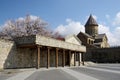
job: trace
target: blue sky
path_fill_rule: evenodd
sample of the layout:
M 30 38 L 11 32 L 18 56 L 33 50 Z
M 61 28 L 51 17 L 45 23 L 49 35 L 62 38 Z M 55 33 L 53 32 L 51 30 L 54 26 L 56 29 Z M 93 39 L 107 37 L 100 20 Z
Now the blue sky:
M 120 0 L 0 0 L 0 25 L 3 25 L 5 22 L 6 21 L 10 19 L 16 19 L 20 17 L 23 17 L 28 14 L 41 17 L 44 20 L 49 23 L 51 28 L 54 29 L 55 29 L 61 26 L 63 27 L 68 26 L 70 25 L 70 21 L 72 24 L 72 22 L 77 23 L 77 21 L 80 25 L 84 25 L 86 21 L 88 16 L 91 14 L 96 17 L 98 23 L 103 26 L 109 28 L 110 33 L 111 33 L 116 30 L 115 29 L 115 28 L 119 28 L 119 25 L 115 25 L 118 23 L 115 23 L 118 22 L 119 23 L 120 18 L 118 14 L 118 17 L 117 15 L 120 11 Z M 114 26 L 113 24 L 114 22 L 115 24 Z M 116 22 L 114 21 L 116 20 Z
M 24 15 L 29 14 L 39 16 L 43 19 L 47 21 L 53 27 L 55 27 L 60 24 L 64 23 L 65 19 L 68 18 L 72 18 L 70 19 L 81 21 L 84 25 L 84 22 L 86 18 L 90 13 L 95 15 L 99 17 L 98 20 L 102 21 L 106 21 L 105 16 L 105 15 L 109 14 L 112 17 L 114 17 L 116 13 L 120 11 L 120 5 L 119 7 L 120 0 L 115 0 L 117 1 L 111 0 L 0 0 L 0 24 L 3 24 L 6 20 L 11 19 L 15 19 L 19 17 L 26 16 Z

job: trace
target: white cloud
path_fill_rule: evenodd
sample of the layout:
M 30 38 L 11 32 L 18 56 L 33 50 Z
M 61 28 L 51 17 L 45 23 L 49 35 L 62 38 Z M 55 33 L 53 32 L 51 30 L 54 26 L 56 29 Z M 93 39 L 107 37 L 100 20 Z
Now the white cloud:
M 30 19 L 34 21 L 35 20 L 39 18 L 38 16 L 30 15 L 29 14 Z M 24 21 L 26 17 L 27 16 L 23 17 L 20 17 L 16 20 L 20 21 Z
M 72 19 L 66 19 L 66 23 L 68 24 L 64 25 L 62 24 L 57 27 L 54 31 L 55 32 L 59 32 L 60 34 L 65 36 L 71 34 L 77 34 L 81 31 L 84 32 L 84 27 L 81 23 L 77 21 L 73 21 Z
M 114 31 L 115 37 L 117 37 L 117 42 L 116 43 L 120 45 L 120 27 L 116 27 Z
M 116 15 L 115 20 L 114 18 L 113 25 L 116 26 L 120 26 L 120 13 L 119 11 Z
M 80 24 L 82 23 L 78 21 L 74 21 L 71 19 L 66 19 L 66 23 L 68 24 L 64 25 L 62 24 L 58 26 L 55 30 L 55 32 L 58 32 L 63 35 L 76 34 L 77 34 L 81 31 L 84 32 L 85 31 L 84 26 L 85 25 Z M 116 27 L 115 29 L 111 31 L 110 28 L 110 27 L 103 25 L 99 24 L 99 34 L 101 34 L 105 33 L 107 35 L 109 44 L 113 46 L 116 45 L 114 46 L 119 45 L 120 45 L 120 40 L 119 42 L 120 39 L 120 35 L 119 37 L 120 33 L 120 27 Z
M 110 27 L 108 27 L 104 25 L 99 24 L 99 32 L 100 34 L 105 33 L 107 35 L 109 44 L 114 46 L 115 45 L 120 45 L 120 43 L 119 39 L 120 39 L 117 32 L 117 35 L 116 32 L 115 34 L 116 30 L 110 31 Z M 117 30 L 118 30 L 118 29 L 117 28 Z M 119 29 L 119 31 L 120 31 L 120 30 Z
M 39 18 L 38 16 L 30 15 L 30 18 L 33 20 L 35 20 Z
M 112 23 L 114 28 L 112 30 L 113 37 L 115 40 L 113 45 L 120 45 L 120 12 L 118 12 L 115 17 L 113 21 L 113 23 Z
M 24 21 L 25 18 L 21 17 L 16 20 L 23 21 Z

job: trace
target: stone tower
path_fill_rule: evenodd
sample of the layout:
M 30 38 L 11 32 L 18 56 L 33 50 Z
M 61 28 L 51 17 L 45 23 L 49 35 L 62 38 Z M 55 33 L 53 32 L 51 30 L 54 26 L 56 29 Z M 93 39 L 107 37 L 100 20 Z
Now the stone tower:
M 88 20 L 85 25 L 85 33 L 89 34 L 89 35 L 94 37 L 98 35 L 98 25 L 96 21 L 95 20 L 91 14 Z

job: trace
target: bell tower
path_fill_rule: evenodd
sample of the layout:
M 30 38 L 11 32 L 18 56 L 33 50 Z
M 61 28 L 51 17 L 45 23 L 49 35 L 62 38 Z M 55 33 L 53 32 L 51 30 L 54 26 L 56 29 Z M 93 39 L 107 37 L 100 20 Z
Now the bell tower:
M 98 35 L 98 25 L 96 21 L 93 17 L 94 16 L 90 15 L 88 20 L 87 21 L 85 25 L 85 33 L 89 34 L 89 35 L 94 37 Z

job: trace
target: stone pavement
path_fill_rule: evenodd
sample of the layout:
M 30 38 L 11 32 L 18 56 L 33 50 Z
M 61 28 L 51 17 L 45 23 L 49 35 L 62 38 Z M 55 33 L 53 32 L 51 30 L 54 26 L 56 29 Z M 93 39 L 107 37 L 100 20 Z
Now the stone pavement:
M 69 67 L 64 67 L 66 68 L 52 68 L 48 69 L 42 68 L 37 70 L 35 69 L 27 70 L 17 74 L 17 75 L 11 77 L 5 80 L 24 80 L 28 78 L 30 76 L 36 72 L 41 71 L 39 72 L 44 71 L 48 71 L 54 69 L 55 70 L 59 70 L 63 71 L 67 74 L 69 74 L 69 75 L 74 77 L 78 80 L 89 80 L 87 79 L 92 80 L 98 80 L 98 79 L 91 77 L 82 73 L 80 73 L 76 71 L 69 69 Z M 76 66 L 76 68 L 77 68 L 77 67 Z
M 80 73 L 70 69 L 64 68 L 65 69 L 61 69 L 64 71 L 75 77 L 79 80 L 99 80 L 95 78 L 84 74 L 82 73 Z
M 23 80 L 30 76 L 31 74 L 32 76 L 32 72 L 33 74 L 36 70 L 32 71 L 26 71 L 19 73 L 18 74 L 7 79 L 5 80 Z
M 31 68 L 27 69 L 9 69 L 1 70 L 0 73 L 0 80 L 14 80 L 14 79 L 19 77 L 21 75 L 19 74 L 24 74 L 31 71 L 35 71 L 37 69 Z M 23 77 L 24 77 L 24 76 L 23 75 Z
M 112 70 L 104 69 L 91 67 L 84 67 L 87 69 L 91 69 L 93 70 L 104 71 L 112 73 L 110 72 L 115 73 L 116 73 L 120 74 L 120 71 Z

